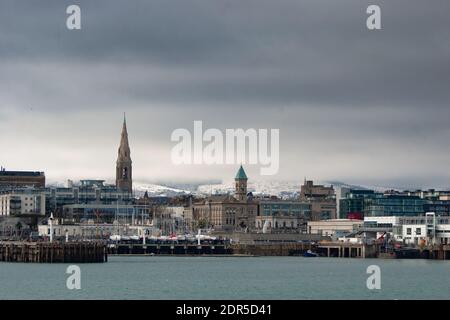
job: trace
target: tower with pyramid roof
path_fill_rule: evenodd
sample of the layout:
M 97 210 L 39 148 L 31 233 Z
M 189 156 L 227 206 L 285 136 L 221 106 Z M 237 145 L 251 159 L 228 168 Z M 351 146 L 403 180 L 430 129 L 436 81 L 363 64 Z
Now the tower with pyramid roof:
M 243 165 L 241 165 L 236 175 L 235 180 L 235 197 L 240 201 L 246 201 L 247 197 L 247 181 L 248 179 L 246 174 L 242 166 Z
M 130 154 L 130 149 L 128 139 L 128 137 L 125 114 L 124 118 L 122 130 L 120 144 L 118 151 L 118 156 L 116 164 L 116 187 L 122 191 L 132 193 L 132 162 Z

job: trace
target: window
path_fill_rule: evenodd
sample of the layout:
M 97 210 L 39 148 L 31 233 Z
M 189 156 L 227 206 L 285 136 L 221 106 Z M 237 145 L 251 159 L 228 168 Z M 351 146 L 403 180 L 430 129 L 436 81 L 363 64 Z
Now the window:
M 421 228 L 416 228 L 416 235 L 421 235 Z
M 411 228 L 407 228 L 407 232 L 406 230 L 407 235 L 411 235 L 412 229 Z

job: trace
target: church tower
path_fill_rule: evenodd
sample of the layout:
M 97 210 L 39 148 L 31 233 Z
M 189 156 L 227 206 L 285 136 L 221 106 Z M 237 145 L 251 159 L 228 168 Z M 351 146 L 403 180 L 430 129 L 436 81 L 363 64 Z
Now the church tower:
M 248 179 L 242 165 L 241 165 L 239 169 L 235 178 L 235 194 L 236 198 L 240 201 L 246 201 L 247 199 L 247 181 Z
M 118 151 L 118 156 L 116 164 L 116 187 L 122 191 L 132 193 L 132 161 L 130 155 L 130 149 L 128 140 L 128 136 L 126 124 L 126 119 L 124 114 L 123 128 L 122 129 L 120 145 Z

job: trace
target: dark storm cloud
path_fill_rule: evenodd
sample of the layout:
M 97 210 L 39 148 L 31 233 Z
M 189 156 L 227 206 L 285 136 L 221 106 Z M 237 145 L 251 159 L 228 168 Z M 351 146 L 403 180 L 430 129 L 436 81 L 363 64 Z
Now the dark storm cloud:
M 193 120 L 202 119 L 209 127 L 228 128 L 238 127 L 281 128 L 281 164 L 283 177 L 311 175 L 326 179 L 371 179 L 375 181 L 429 181 L 431 176 L 437 177 L 450 158 L 445 146 L 450 137 L 447 120 L 450 116 L 450 2 L 446 0 L 375 0 L 229 0 L 31 1 L 3 0 L 0 4 L 0 131 L 9 142 L 24 140 L 31 135 L 41 138 L 59 150 L 63 141 L 87 150 L 97 142 L 88 140 L 94 134 L 115 143 L 119 115 L 125 108 L 134 124 L 134 145 L 143 146 L 150 137 L 159 159 L 170 150 L 169 134 L 174 128 L 191 127 Z M 82 7 L 82 31 L 70 31 L 65 28 L 66 6 L 76 3 Z M 382 31 L 370 31 L 365 27 L 366 9 L 369 4 L 379 4 L 382 10 Z M 23 114 L 32 124 L 34 120 L 42 124 L 37 132 L 23 126 Z M 57 128 L 61 131 L 56 137 L 48 138 Z M 114 157 L 113 151 L 103 154 L 105 158 Z M 21 132 L 10 133 L 19 127 Z
M 235 1 L 190 1 L 172 0 L 142 1 L 81 1 L 83 30 L 79 32 L 71 32 L 65 29 L 65 8 L 72 1 L 3 1 L 0 18 L 2 43 L 0 54 L 3 62 L 30 61 L 35 63 L 58 62 L 71 65 L 81 63 L 95 70 L 98 63 L 110 64 L 117 67 L 111 73 L 134 71 L 128 67 L 138 64 L 143 72 L 126 76 L 131 81 L 113 84 L 110 91 L 117 92 L 113 85 L 121 85 L 121 96 L 128 94 L 130 99 L 153 99 L 179 103 L 187 100 L 195 103 L 209 101 L 246 102 L 261 105 L 295 105 L 299 103 L 365 106 L 390 105 L 427 107 L 447 107 L 449 99 L 450 69 L 450 19 L 446 16 L 450 8 L 449 1 L 433 1 L 433 6 L 423 1 L 376 1 L 382 7 L 383 31 L 370 33 L 365 27 L 367 1 L 275 1 L 271 0 Z M 98 75 L 103 82 L 110 77 L 106 69 Z M 152 74 L 155 66 L 162 68 L 163 73 Z M 82 71 L 68 70 L 66 75 L 76 74 Z M 152 83 L 156 76 L 159 83 Z

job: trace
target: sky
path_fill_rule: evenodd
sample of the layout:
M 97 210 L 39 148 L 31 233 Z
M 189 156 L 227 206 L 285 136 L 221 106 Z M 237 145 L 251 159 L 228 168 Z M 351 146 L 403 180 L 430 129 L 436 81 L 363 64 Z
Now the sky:
M 260 176 L 260 165 L 245 165 L 249 178 L 280 181 L 309 179 L 379 186 L 410 187 L 450 187 L 450 25 L 448 0 L 192 0 L 142 0 L 50 1 L 2 0 L 0 6 L 0 164 L 10 170 L 44 170 L 48 181 L 87 178 L 113 180 L 123 116 L 126 112 L 135 181 L 148 182 L 179 181 L 185 182 L 233 177 L 239 165 L 174 165 L 171 160 L 171 151 L 175 144 L 170 138 L 174 129 L 185 128 L 193 132 L 193 120 L 202 120 L 204 128 L 216 128 L 223 131 L 235 128 L 280 129 L 279 172 L 272 176 Z M 75 3 L 81 7 L 81 30 L 67 30 L 66 7 Z M 366 9 L 371 3 L 381 6 L 381 30 L 368 31 Z

